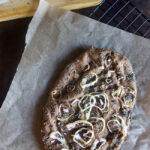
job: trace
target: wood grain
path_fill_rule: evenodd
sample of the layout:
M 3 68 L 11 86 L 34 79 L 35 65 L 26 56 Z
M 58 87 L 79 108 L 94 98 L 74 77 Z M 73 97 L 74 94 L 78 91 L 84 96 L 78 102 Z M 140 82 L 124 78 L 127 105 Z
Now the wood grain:
M 38 6 L 39 2 L 39 0 L 8 0 L 4 3 L 0 4 L 0 22 L 3 21 L 26 17 L 33 16 Z M 95 6 L 99 4 L 103 0 L 47 0 L 49 3 L 58 7 L 60 7 L 67 10 L 70 10 L 82 8 L 93 6 Z

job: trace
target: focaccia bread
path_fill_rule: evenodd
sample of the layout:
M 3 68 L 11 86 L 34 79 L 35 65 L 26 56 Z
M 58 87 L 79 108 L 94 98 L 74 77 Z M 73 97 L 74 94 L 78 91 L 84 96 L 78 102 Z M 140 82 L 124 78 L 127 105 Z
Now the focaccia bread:
M 98 49 L 91 47 L 86 51 L 78 57 L 66 67 L 60 76 L 51 92 L 47 103 L 44 109 L 44 116 L 42 132 L 43 134 L 43 142 L 46 150 L 116 150 L 120 149 L 121 145 L 126 138 L 130 123 L 131 117 L 131 113 L 135 103 L 136 99 L 136 85 L 135 78 L 132 67 L 130 63 L 126 57 L 114 51 Z

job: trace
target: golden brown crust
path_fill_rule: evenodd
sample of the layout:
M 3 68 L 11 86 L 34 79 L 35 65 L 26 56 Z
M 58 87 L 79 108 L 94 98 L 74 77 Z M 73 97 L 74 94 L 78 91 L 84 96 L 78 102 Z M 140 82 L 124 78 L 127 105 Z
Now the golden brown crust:
M 119 149 L 127 134 L 130 122 L 130 114 L 134 106 L 136 99 L 136 86 L 135 77 L 130 63 L 126 57 L 116 52 L 108 50 L 96 49 L 92 47 L 77 58 L 70 64 L 65 68 L 50 94 L 50 96 L 47 105 L 45 106 L 43 128 L 43 140 L 46 150 L 58 150 L 62 149 L 67 150 L 76 150 L 89 149 L 93 150 L 97 149 L 101 150 L 110 149 L 116 150 Z

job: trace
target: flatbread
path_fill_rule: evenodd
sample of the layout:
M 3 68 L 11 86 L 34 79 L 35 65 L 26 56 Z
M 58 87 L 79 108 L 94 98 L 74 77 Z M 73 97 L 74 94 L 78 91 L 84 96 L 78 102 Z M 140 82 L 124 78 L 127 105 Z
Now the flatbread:
M 116 150 L 120 149 L 121 145 L 126 138 L 130 123 L 132 110 L 135 104 L 137 91 L 136 86 L 135 76 L 133 72 L 132 66 L 126 57 L 114 51 L 109 50 L 97 49 L 92 47 L 83 53 L 67 66 L 64 70 L 60 76 L 51 92 L 47 103 L 44 109 L 44 115 L 43 126 L 42 130 L 44 146 L 46 150 Z

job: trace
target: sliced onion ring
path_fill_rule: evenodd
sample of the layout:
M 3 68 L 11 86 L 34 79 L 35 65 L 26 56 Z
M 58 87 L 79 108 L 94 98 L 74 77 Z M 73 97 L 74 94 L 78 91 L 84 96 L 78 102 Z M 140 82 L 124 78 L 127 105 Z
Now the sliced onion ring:
M 72 108 L 65 106 L 66 105 L 62 106 L 64 105 L 62 103 L 59 107 L 59 113 L 60 117 L 56 118 L 59 120 L 64 121 L 69 119 L 75 112 L 76 111 Z M 68 116 L 67 117 L 63 117 L 63 115 L 61 111 L 61 108 L 64 107 L 66 108 L 66 111 L 69 111 L 65 113 L 68 113 Z M 70 110 L 71 108 L 72 113 L 69 112 Z M 67 108 L 68 108 L 69 109 L 67 109 Z
M 88 71 L 90 69 L 90 65 L 88 64 L 87 64 L 84 69 L 84 71 Z
M 93 141 L 94 137 L 94 131 L 87 128 L 82 128 L 78 130 L 75 132 L 74 138 L 73 136 L 73 141 L 79 145 L 80 147 L 85 148 L 88 146 L 89 146 L 89 144 Z M 89 140 L 87 141 L 86 141 L 81 137 L 79 133 L 83 130 L 87 130 L 87 133 L 91 133 L 91 137 L 88 136 Z
M 112 80 L 108 78 L 104 80 L 106 81 L 105 82 L 108 84 L 109 84 L 113 81 Z
M 122 101 L 123 99 L 123 106 L 128 106 L 129 107 L 132 103 L 133 105 L 134 99 L 134 95 L 131 91 L 131 93 L 127 93 L 123 96 Z
M 127 128 L 126 124 L 124 120 L 121 116 L 117 116 L 121 121 L 122 129 L 123 127 L 124 136 L 128 135 L 127 134 Z
M 89 94 L 87 94 L 82 97 L 80 102 L 79 103 L 79 107 L 81 111 L 82 112 L 83 112 L 95 105 L 96 101 L 95 97 Z M 85 104 L 83 109 L 81 105 L 83 102 L 83 101 L 90 101 L 86 103 Z
M 109 70 L 106 75 L 107 78 L 112 76 L 113 72 L 114 73 L 116 72 L 113 70 Z
M 124 90 L 123 86 L 119 86 L 117 90 L 112 93 L 112 97 L 115 99 L 119 97 L 120 98 L 123 96 L 125 91 Z
M 85 113 L 85 118 L 87 121 L 90 117 L 90 114 L 93 107 L 94 105 L 95 107 L 96 101 L 95 96 L 88 94 L 86 95 L 85 95 L 82 97 L 80 102 L 79 103 L 79 107 L 82 115 L 84 116 Z M 85 103 L 83 106 L 80 104 L 84 103 L 85 101 Z
M 108 97 L 106 93 L 98 94 L 94 96 L 100 98 L 101 95 L 104 98 L 104 106 L 101 108 L 99 107 L 100 110 L 105 112 L 107 112 L 108 110 L 105 110 L 107 106 L 107 108 L 109 108 L 109 100 Z M 100 100 L 100 99 L 99 100 Z M 101 101 L 100 101 L 101 102 Z M 98 106 L 98 105 L 97 106 Z
M 112 60 L 111 56 L 107 56 L 105 60 L 104 61 L 105 67 L 109 67 L 111 65 L 112 61 Z
M 88 109 L 90 110 L 86 110 L 85 113 L 85 119 L 88 120 L 89 120 L 92 108 L 92 106 Z
M 90 79 L 87 79 L 86 77 L 81 80 L 80 85 L 82 89 L 86 89 L 84 88 L 92 86 L 98 81 L 98 77 L 96 73 L 92 72 L 89 73 L 93 75 L 92 77 L 93 77 L 97 78 L 93 81 L 89 83 L 86 82 Z
M 95 96 L 99 98 L 98 100 L 101 105 L 103 105 L 103 107 L 101 108 L 99 107 L 101 111 L 105 109 L 106 105 L 107 98 L 106 94 L 100 94 Z M 102 100 L 100 97 L 103 97 L 104 99 L 104 103 Z M 102 104 L 103 103 L 105 104 Z
M 99 110 L 104 112 L 108 112 L 109 106 L 109 102 L 107 94 L 105 93 L 92 92 L 92 93 L 84 95 L 81 99 L 79 103 L 79 106 L 81 113 L 87 111 L 86 114 L 88 116 L 89 116 L 90 113 L 93 107 L 95 107 L 99 109 Z M 101 96 L 104 98 L 104 102 L 103 100 L 104 106 L 102 108 L 97 105 L 99 104 L 95 101 L 99 101 Z M 85 104 L 87 105 L 84 105 L 84 108 L 80 105 L 84 102 L 82 101 L 86 101 L 86 100 L 90 101 Z M 87 120 L 90 118 L 88 117 L 86 117 L 86 121 Z
M 116 119 L 111 119 L 113 120 L 109 120 L 107 123 L 107 126 L 110 132 L 113 133 L 113 132 L 110 126 L 111 123 L 114 122 L 120 127 L 121 127 L 121 126 L 120 122 Z
M 83 120 L 78 120 L 72 123 L 67 124 L 66 127 L 69 131 L 73 130 L 73 129 L 81 127 L 86 127 L 84 126 L 90 127 L 93 131 L 93 126 L 89 121 Z
M 120 125 L 122 129 L 122 131 L 125 137 L 127 134 L 127 128 L 126 124 L 124 120 L 121 116 L 117 115 L 115 115 L 113 116 L 117 119 L 111 119 L 114 120 L 119 124 L 117 125 Z M 110 132 L 112 132 L 109 128 L 109 124 L 108 126 L 109 121 L 111 121 L 110 119 L 107 123 L 107 126 Z
M 80 101 L 79 99 L 74 99 L 71 104 L 73 106 L 77 103 L 81 102 Z

